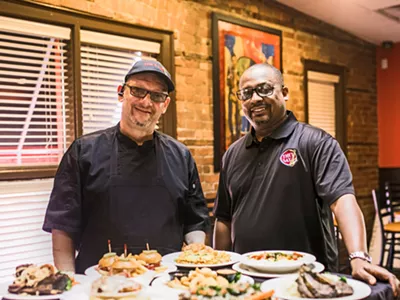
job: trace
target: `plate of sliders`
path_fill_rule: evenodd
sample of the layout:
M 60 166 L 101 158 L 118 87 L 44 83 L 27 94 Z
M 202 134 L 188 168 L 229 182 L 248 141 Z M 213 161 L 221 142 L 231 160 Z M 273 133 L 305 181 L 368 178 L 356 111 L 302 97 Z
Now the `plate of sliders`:
M 155 250 L 144 250 L 139 255 L 125 254 L 118 255 L 113 252 L 106 253 L 99 261 L 98 265 L 95 265 L 85 270 L 85 275 L 92 277 L 100 277 L 103 275 L 109 276 L 118 275 L 122 275 L 126 277 L 131 278 L 143 275 L 149 271 L 155 274 L 155 276 L 162 273 L 176 271 L 177 267 L 173 264 L 162 262 L 162 256 Z

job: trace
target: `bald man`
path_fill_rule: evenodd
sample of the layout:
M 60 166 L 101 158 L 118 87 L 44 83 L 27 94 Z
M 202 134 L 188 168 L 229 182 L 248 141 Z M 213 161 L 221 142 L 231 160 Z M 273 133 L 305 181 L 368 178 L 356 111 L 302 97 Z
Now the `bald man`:
M 336 271 L 337 267 L 338 253 L 335 239 L 332 212 L 336 218 L 349 254 L 353 277 L 375 284 L 377 279 L 389 281 L 396 296 L 399 291 L 399 283 L 395 276 L 383 268 L 371 264 L 371 259 L 367 252 L 365 225 L 362 213 L 356 201 L 351 172 L 346 158 L 337 141 L 325 131 L 307 124 L 299 123 L 291 111 L 287 111 L 288 88 L 284 86 L 282 74 L 279 70 L 268 64 L 255 64 L 245 71 L 240 79 L 237 97 L 241 102 L 244 114 L 252 126 L 252 131 L 231 145 L 223 157 L 218 193 L 214 213 L 216 217 L 214 240 L 214 244 L 217 249 L 231 250 L 241 253 L 260 250 L 291 250 L 311 253 L 330 271 Z

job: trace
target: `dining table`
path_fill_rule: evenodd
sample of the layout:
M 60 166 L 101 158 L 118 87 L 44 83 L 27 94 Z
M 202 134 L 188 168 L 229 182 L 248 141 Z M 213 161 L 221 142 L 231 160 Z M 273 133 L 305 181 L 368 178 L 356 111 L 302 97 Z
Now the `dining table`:
M 371 289 L 371 294 L 366 298 L 362 300 L 395 300 L 398 298 L 394 297 L 393 292 L 391 286 L 388 282 L 379 282 L 379 281 L 374 285 L 369 285 Z M 268 279 L 259 277 L 251 276 L 249 276 L 253 278 L 256 283 L 263 283 L 264 281 L 272 279 L 272 278 Z M 331 273 L 337 275 L 340 277 L 352 278 L 350 275 L 338 273 Z M 184 272 L 190 270 L 186 268 L 178 268 L 178 271 L 180 271 Z M 222 269 L 220 268 L 212 268 L 215 270 Z M 223 267 L 221 268 L 225 268 L 227 267 Z

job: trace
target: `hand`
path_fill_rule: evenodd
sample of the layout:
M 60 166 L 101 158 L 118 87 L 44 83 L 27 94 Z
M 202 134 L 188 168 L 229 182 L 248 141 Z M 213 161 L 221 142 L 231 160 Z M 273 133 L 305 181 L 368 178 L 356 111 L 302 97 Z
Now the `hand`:
M 397 297 L 400 295 L 400 283 L 396 276 L 385 269 L 377 265 L 373 265 L 362 259 L 356 258 L 351 261 L 352 273 L 353 278 L 362 280 L 366 282 L 371 285 L 375 285 L 377 280 L 378 279 L 384 281 L 388 281 L 392 288 L 394 296 Z

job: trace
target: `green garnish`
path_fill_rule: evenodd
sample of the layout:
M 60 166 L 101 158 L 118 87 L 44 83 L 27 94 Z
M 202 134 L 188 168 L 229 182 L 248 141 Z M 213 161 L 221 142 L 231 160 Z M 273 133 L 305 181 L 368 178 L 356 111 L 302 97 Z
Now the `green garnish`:
M 343 276 L 341 276 L 339 280 L 344 282 L 347 283 L 347 278 Z
M 65 288 L 66 291 L 69 291 L 72 287 L 72 281 L 69 277 L 67 283 L 67 284 Z
M 237 272 L 234 277 L 233 279 L 233 283 L 234 281 L 235 283 L 239 281 L 241 277 L 241 273 L 239 272 Z
M 256 283 L 252 285 L 253 289 L 257 291 L 259 291 L 261 287 L 261 284 L 260 283 Z

